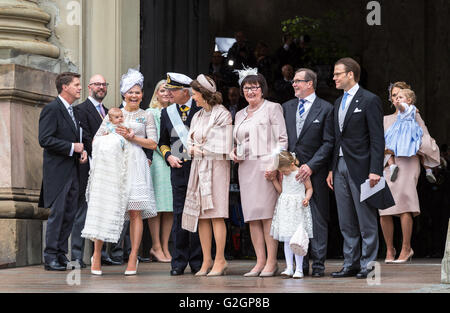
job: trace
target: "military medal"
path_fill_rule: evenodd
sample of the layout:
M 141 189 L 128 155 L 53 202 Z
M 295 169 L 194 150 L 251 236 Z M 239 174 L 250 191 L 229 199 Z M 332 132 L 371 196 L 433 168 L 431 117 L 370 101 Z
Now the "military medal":
M 184 123 L 187 119 L 187 114 L 190 109 L 191 108 L 185 105 L 182 105 L 180 108 L 181 114 L 182 112 L 181 117 L 181 118 Z

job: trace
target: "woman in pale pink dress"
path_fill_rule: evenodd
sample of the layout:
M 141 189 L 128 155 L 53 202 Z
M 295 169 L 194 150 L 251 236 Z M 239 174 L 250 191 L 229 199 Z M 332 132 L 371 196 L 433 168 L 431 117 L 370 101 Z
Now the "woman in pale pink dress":
M 277 252 L 278 242 L 271 237 L 270 232 L 271 225 L 278 194 L 270 180 L 265 179 L 265 172 L 273 169 L 273 160 L 280 150 L 287 148 L 287 134 L 281 105 L 263 99 L 268 93 L 266 79 L 260 74 L 253 73 L 241 80 L 241 92 L 249 104 L 248 106 L 236 114 L 233 138 L 236 146 L 230 155 L 233 160 L 239 164 L 239 180 L 242 208 L 245 222 L 250 224 L 250 233 L 257 260 L 256 264 L 251 271 L 245 274 L 246 277 L 266 277 L 275 275 L 278 269 L 277 264 Z
M 193 158 L 191 168 L 182 220 L 182 228 L 194 233 L 198 229 L 203 256 L 202 266 L 195 276 L 219 276 L 224 275 L 227 268 L 227 263 L 224 256 L 226 240 L 226 227 L 224 219 L 228 217 L 229 205 L 230 161 L 226 159 L 232 148 L 232 118 L 230 113 L 222 104 L 222 93 L 217 92 L 216 85 L 210 77 L 201 74 L 191 84 L 194 99 L 199 107 L 203 107 L 193 117 L 187 140 L 187 146 L 190 154 Z M 213 262 L 211 253 L 213 232 L 216 246 L 216 254 Z
M 385 168 L 385 173 L 386 181 L 393 195 L 396 205 L 385 210 L 379 210 L 380 217 L 380 221 L 387 248 L 385 263 L 404 263 L 411 259 L 414 253 L 411 247 L 411 240 L 413 225 L 413 218 L 420 214 L 419 200 L 416 187 L 420 173 L 420 158 L 424 166 L 431 167 L 437 167 L 440 163 L 440 156 L 439 149 L 434 140 L 430 135 L 418 111 L 416 115 L 416 120 L 421 127 L 423 131 L 422 143 L 417 155 L 409 157 L 395 157 L 395 162 L 399 168 L 397 180 L 391 182 L 389 166 Z M 395 261 L 396 251 L 393 244 L 394 225 L 393 220 L 393 216 L 400 217 L 403 238 L 402 243 L 402 248 L 399 257 Z M 411 89 L 409 85 L 403 82 L 397 82 L 391 86 L 390 91 L 391 102 L 394 103 L 397 99 L 398 92 L 402 89 Z M 384 130 L 387 131 L 396 120 L 398 112 L 384 117 Z

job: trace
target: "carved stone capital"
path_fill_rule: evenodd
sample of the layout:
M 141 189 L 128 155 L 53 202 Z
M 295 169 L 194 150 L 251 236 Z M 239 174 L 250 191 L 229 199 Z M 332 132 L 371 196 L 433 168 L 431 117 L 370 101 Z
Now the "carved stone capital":
M 60 53 L 59 48 L 47 41 L 51 35 L 51 31 L 46 26 L 51 18 L 49 14 L 40 9 L 36 1 L 12 0 L 0 0 L 0 48 L 5 48 L 14 49 L 29 54 L 33 54 L 45 56 L 53 58 L 58 58 Z

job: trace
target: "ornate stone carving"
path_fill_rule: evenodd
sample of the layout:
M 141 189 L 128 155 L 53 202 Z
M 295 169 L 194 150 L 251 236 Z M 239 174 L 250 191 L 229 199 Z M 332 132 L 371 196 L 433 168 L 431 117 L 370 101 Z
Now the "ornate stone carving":
M 24 53 L 40 55 L 58 59 L 60 53 L 59 48 L 48 42 L 47 39 L 51 36 L 51 32 L 46 26 L 49 22 L 51 18 L 49 14 L 40 9 L 36 1 L 30 0 L 0 0 L 0 48 L 9 49 L 14 49 Z

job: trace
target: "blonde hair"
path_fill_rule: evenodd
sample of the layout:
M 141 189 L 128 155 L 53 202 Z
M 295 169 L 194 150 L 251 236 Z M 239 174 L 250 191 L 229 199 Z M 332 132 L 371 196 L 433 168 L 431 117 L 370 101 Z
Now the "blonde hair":
M 108 115 L 111 120 L 112 118 L 112 116 L 115 115 L 122 113 L 122 110 L 120 108 L 114 107 L 112 109 L 111 107 L 108 111 Z
M 399 94 L 401 93 L 405 95 L 407 99 L 411 100 L 411 104 L 415 104 L 417 99 L 414 91 L 410 89 L 402 89 L 397 93 Z
M 296 159 L 295 155 L 288 151 L 284 150 L 278 154 L 278 165 L 277 169 L 285 168 L 289 167 L 293 164 L 297 166 L 299 165 L 299 161 Z
M 158 100 L 157 95 L 158 91 L 162 85 L 166 83 L 166 80 L 162 80 L 158 82 L 154 90 L 154 92 L 151 100 L 149 106 L 149 108 L 159 108 L 159 109 L 163 108 L 163 106 Z

